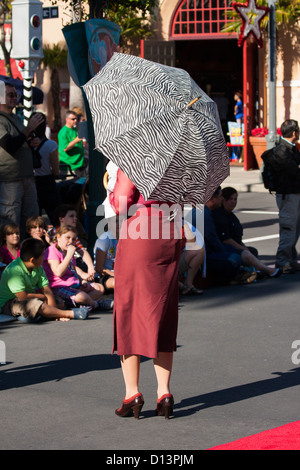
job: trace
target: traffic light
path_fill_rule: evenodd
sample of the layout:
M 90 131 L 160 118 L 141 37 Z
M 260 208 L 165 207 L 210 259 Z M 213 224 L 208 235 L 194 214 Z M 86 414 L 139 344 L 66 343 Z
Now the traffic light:
M 43 58 L 42 28 L 43 8 L 43 3 L 38 0 L 14 0 L 11 5 L 12 5 L 12 48 L 11 57 L 25 63 L 25 65 L 29 59 L 29 65 L 33 66 L 36 69 L 40 59 Z

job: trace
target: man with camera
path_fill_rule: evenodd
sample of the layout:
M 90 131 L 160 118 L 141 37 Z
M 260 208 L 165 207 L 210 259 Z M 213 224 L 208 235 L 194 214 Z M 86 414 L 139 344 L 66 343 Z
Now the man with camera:
M 12 222 L 16 223 L 20 228 L 21 236 L 25 234 L 25 223 L 27 218 L 31 216 L 39 213 L 35 183 L 33 175 L 33 165 L 32 148 L 36 147 L 39 143 L 39 139 L 33 137 L 32 134 L 36 127 L 40 124 L 41 120 L 39 116 L 32 117 L 25 128 L 21 121 L 13 111 L 18 101 L 18 95 L 14 86 L 0 82 L 0 93 L 0 225 Z

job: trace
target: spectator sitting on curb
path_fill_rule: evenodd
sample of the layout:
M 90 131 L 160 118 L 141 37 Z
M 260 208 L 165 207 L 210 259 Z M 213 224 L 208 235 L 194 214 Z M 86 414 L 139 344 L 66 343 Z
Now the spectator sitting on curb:
M 258 273 L 271 277 L 279 277 L 282 273 L 281 269 L 268 266 L 261 262 L 253 253 L 255 252 L 253 248 L 245 246 L 242 242 L 242 226 L 233 211 L 237 203 L 237 191 L 233 188 L 229 187 L 222 190 L 223 200 L 222 206 L 212 211 L 212 216 L 214 220 L 217 233 L 222 243 L 227 246 L 228 245 L 234 248 L 241 256 L 243 266 L 253 266 Z M 236 235 L 238 231 L 239 236 Z
M 206 251 L 206 260 L 207 274 L 212 276 L 215 282 L 223 284 L 230 283 L 240 283 L 247 284 L 252 282 L 256 279 L 257 275 L 254 271 L 250 272 L 244 271 L 242 265 L 242 259 L 239 253 L 230 245 L 226 245 L 222 243 L 218 236 L 212 215 L 212 211 L 222 205 L 223 198 L 222 194 L 221 187 L 219 186 L 204 207 L 204 236 Z M 192 221 L 193 226 L 196 226 L 196 210 L 195 207 L 192 211 L 193 223 Z
M 23 241 L 20 251 L 20 257 L 11 262 L 5 269 L 0 280 L 0 309 L 3 314 L 17 317 L 18 320 L 32 322 L 43 318 L 49 320 L 56 320 L 67 321 L 71 319 L 86 319 L 88 312 L 88 308 L 75 308 L 68 310 L 61 310 L 57 308 L 54 296 L 49 286 L 48 280 L 42 266 L 44 257 L 45 245 L 41 240 L 31 238 Z
M 77 215 L 76 211 L 73 206 L 66 204 L 62 204 L 56 209 L 55 214 L 55 226 L 49 230 L 49 234 L 51 242 L 52 243 L 55 234 L 61 225 L 67 225 L 72 227 L 76 230 L 77 222 Z M 81 257 L 84 264 L 86 265 L 87 271 L 89 275 L 87 279 L 89 281 L 93 281 L 95 274 L 95 269 L 92 258 L 86 249 L 85 249 L 77 236 L 75 241 L 76 251 Z
M 200 232 L 187 222 L 183 224 L 184 236 L 184 246 L 179 265 L 179 273 L 180 277 L 185 276 L 184 284 L 180 288 L 180 293 L 183 295 L 198 295 L 203 294 L 203 291 L 196 288 L 193 283 L 197 274 L 204 264 L 205 258 L 204 240 Z
M 49 235 L 47 232 L 47 227 L 45 222 L 42 216 L 35 216 L 28 218 L 26 222 L 26 230 L 29 236 L 30 237 L 42 240 L 44 242 L 46 249 L 50 244 L 51 240 Z
M 86 280 L 89 275 L 76 266 L 74 255 L 76 247 L 75 248 L 76 232 L 72 227 L 66 226 L 61 226 L 55 236 L 55 243 L 49 246 L 45 252 L 44 259 L 44 268 L 51 287 L 56 295 L 68 302 L 72 302 L 73 305 L 86 305 L 91 310 L 97 308 L 108 310 L 113 306 L 112 300 L 103 300 L 102 296 L 105 288 L 100 283 L 90 283 Z
M 13 223 L 4 225 L 1 229 L 0 252 L 0 261 L 6 265 L 7 265 L 15 259 L 20 255 L 20 231 L 18 225 Z
M 100 277 L 100 281 L 105 289 L 105 293 L 113 293 L 115 284 L 114 271 L 114 265 L 116 254 L 118 242 L 119 234 L 119 218 L 116 216 L 109 220 L 109 230 L 100 235 L 100 237 L 96 240 L 94 248 L 94 252 L 95 266 L 96 271 Z

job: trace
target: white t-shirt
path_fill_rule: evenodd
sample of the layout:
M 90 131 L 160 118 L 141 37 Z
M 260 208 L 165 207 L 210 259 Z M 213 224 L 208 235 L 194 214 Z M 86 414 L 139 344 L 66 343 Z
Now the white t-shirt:
M 115 216 L 116 214 L 109 201 L 109 194 L 114 191 L 113 190 L 117 179 L 117 175 L 118 167 L 111 161 L 110 160 L 106 167 L 108 174 L 107 195 L 107 196 L 103 203 L 105 212 L 105 218 L 109 218 Z
M 52 169 L 50 159 L 51 154 L 58 148 L 58 144 L 54 141 L 52 140 L 48 140 L 44 142 L 44 143 L 41 147 L 39 151 L 39 152 L 41 156 L 41 167 L 36 169 L 34 169 L 34 175 L 37 176 L 42 176 L 51 175 L 52 173 Z
M 113 238 L 113 237 L 110 231 L 107 231 L 102 234 L 96 241 L 94 248 L 94 258 L 96 261 L 96 256 L 97 250 L 100 250 L 106 253 L 106 255 L 104 264 L 103 268 L 108 269 L 112 271 L 114 270 L 114 263 L 116 254 L 116 250 L 118 242 L 118 240 Z

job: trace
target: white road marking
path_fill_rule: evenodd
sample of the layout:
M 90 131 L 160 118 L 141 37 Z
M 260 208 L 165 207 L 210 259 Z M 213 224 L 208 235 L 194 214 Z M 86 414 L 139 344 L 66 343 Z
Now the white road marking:
M 278 211 L 267 211 L 249 210 L 238 210 L 233 212 L 237 212 L 247 214 L 259 214 L 274 215 L 278 215 Z
M 273 215 L 277 215 L 278 217 L 278 211 L 269 211 L 249 210 L 238 210 L 234 212 L 237 212 L 247 214 L 254 214 Z M 260 237 L 256 237 L 243 240 L 244 243 L 249 243 L 258 241 L 262 241 L 279 238 L 279 234 L 275 234 L 273 235 L 269 235 Z
M 251 238 L 247 239 L 243 239 L 243 242 L 246 243 L 259 241 L 263 241 L 272 239 L 279 238 L 279 234 L 274 234 L 276 235 L 271 235 L 259 237 Z

